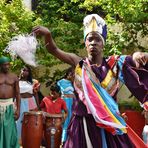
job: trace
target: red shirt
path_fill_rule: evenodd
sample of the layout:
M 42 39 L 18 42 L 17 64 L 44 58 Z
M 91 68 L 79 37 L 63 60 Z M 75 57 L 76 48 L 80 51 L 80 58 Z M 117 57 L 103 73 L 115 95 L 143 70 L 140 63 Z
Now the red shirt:
M 52 100 L 52 97 L 50 96 L 46 96 L 48 97 L 44 97 L 40 105 L 40 107 L 44 109 L 45 112 L 52 114 L 61 114 L 62 112 L 62 110 L 67 110 L 66 104 L 64 100 L 60 98 L 56 99 L 57 100 Z

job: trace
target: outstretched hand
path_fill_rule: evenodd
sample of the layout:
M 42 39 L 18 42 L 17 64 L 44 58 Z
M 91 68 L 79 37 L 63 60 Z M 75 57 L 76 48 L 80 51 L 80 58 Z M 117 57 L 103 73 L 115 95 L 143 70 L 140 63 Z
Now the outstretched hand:
M 37 26 L 32 29 L 32 33 L 38 36 L 45 36 L 51 33 L 50 32 L 48 29 L 48 28 L 41 26 Z
M 135 52 L 132 57 L 133 57 L 133 61 L 135 62 L 137 68 L 139 68 L 141 66 L 145 66 L 147 64 L 148 60 L 148 53 L 140 52 Z

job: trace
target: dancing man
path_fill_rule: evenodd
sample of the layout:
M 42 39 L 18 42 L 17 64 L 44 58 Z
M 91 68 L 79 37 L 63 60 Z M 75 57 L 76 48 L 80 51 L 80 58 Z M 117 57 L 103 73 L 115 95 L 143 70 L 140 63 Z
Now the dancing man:
M 105 45 L 107 34 L 107 26 L 105 22 L 101 17 L 96 14 L 92 14 L 85 17 L 83 22 L 84 26 L 84 37 L 85 45 L 87 52 L 87 57 L 82 59 L 82 58 L 72 53 L 65 52 L 57 47 L 55 43 L 49 30 L 45 27 L 39 26 L 33 28 L 33 32 L 37 35 L 41 35 L 45 37 L 45 43 L 48 50 L 51 54 L 63 61 L 75 67 L 75 76 L 74 85 L 77 92 L 77 99 L 74 103 L 74 109 L 73 114 L 70 125 L 68 131 L 68 137 L 64 147 L 67 148 L 71 147 L 72 148 L 107 148 L 105 147 L 115 148 L 119 147 L 130 148 L 135 147 L 133 142 L 132 142 L 127 134 L 126 126 L 125 122 L 120 115 L 117 104 L 115 101 L 119 86 L 119 81 L 125 84 L 134 96 L 142 103 L 148 102 L 148 78 L 147 80 L 148 72 L 148 53 L 136 53 L 132 56 L 120 55 L 122 56 L 111 56 L 107 58 L 103 58 L 103 49 Z M 139 68 L 135 67 L 139 65 Z

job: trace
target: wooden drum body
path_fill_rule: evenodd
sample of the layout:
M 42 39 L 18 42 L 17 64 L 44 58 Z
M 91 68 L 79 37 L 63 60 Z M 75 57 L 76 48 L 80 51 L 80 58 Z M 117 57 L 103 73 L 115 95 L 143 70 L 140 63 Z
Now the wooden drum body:
M 48 114 L 47 116 L 46 114 L 45 123 L 45 132 L 44 130 L 45 139 L 47 147 L 48 148 L 60 148 L 61 143 L 62 129 L 62 124 L 63 120 L 61 119 L 63 119 L 61 114 Z
M 22 126 L 22 144 L 23 148 L 40 148 L 41 143 L 43 134 L 43 117 L 42 112 L 39 112 L 32 111 L 28 112 L 25 112 L 24 115 Z

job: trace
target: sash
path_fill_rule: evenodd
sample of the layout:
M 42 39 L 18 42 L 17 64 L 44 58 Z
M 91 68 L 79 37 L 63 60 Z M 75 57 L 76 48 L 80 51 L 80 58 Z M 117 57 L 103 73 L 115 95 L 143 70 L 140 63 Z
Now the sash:
M 75 70 L 79 72 L 79 74 L 77 75 L 81 76 L 83 93 L 84 93 L 84 97 L 87 104 L 87 106 L 89 110 L 93 116 L 96 122 L 96 125 L 99 127 L 103 128 L 108 131 L 114 135 L 122 135 L 123 133 L 127 133 L 126 126 L 126 124 L 124 120 L 120 115 L 117 103 L 114 100 L 108 93 L 105 89 L 101 87 L 101 85 L 99 81 L 96 77 L 94 73 L 86 62 L 83 62 L 82 68 L 80 72 L 80 68 Z

